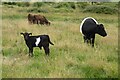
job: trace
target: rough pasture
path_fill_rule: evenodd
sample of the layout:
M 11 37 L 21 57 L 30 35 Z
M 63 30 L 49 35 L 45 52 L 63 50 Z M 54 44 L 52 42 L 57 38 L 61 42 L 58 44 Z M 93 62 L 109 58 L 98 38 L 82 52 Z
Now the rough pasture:
M 44 14 L 52 23 L 49 27 L 46 25 L 42 26 L 38 25 L 37 24 L 33 25 L 28 24 L 27 19 L 27 14 L 29 14 L 25 11 L 29 8 L 23 7 L 13 7 L 13 8 L 5 6 L 2 7 L 3 11 L 2 12 L 2 50 L 3 55 L 2 70 L 2 77 L 5 78 L 27 78 L 25 77 L 32 78 L 117 78 L 118 74 L 118 24 L 117 26 L 118 20 L 118 16 L 113 14 L 113 15 L 106 14 L 84 13 L 83 13 L 77 9 L 73 10 L 73 12 L 63 12 L 65 13 L 57 12 L 53 12 L 54 11 L 52 10 L 57 11 L 60 9 L 54 9 L 51 5 L 45 4 L 42 9 L 46 8 L 52 12 L 47 13 L 42 13 L 42 12 L 39 14 Z M 92 48 L 86 44 L 83 43 L 83 38 L 79 30 L 80 23 L 84 17 L 89 16 L 90 16 L 96 18 L 99 22 L 104 24 L 105 27 L 108 34 L 108 36 L 104 38 L 103 38 L 98 35 L 96 35 L 96 40 L 94 48 Z M 44 50 L 39 51 L 39 48 L 35 48 L 34 53 L 34 57 L 30 58 L 29 58 L 28 54 L 28 50 L 26 46 L 23 41 L 23 38 L 20 36 L 20 32 L 26 32 L 32 32 L 34 36 L 35 35 L 40 34 L 48 34 L 51 38 L 55 45 L 54 46 L 50 46 L 51 53 L 49 57 L 44 54 Z M 11 14 L 8 13 L 11 12 Z

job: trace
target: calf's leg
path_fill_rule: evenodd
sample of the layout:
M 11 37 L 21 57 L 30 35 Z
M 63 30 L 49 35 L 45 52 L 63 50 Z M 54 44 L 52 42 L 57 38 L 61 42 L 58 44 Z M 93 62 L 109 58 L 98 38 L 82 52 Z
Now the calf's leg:
M 29 56 L 33 56 L 33 47 L 32 47 L 30 48 L 29 49 Z
M 45 53 L 45 54 L 49 56 L 49 51 L 50 53 L 49 46 L 43 46 Z
M 41 50 L 42 48 L 40 45 L 39 49 Z

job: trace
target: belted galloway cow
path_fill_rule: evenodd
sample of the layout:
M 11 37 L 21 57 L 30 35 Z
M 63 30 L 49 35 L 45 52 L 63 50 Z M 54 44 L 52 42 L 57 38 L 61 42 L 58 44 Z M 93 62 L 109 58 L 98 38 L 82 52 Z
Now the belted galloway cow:
M 39 15 L 34 15 L 34 17 L 37 22 L 37 24 L 41 24 L 42 25 L 47 24 L 45 25 L 50 25 L 50 23 L 46 18 L 45 16 Z
M 82 33 L 84 40 L 84 42 L 90 43 L 92 46 L 93 47 L 94 47 L 95 35 L 96 34 L 98 34 L 104 37 L 108 35 L 107 34 L 106 32 L 103 24 L 99 24 L 95 19 L 91 17 L 87 17 L 86 19 L 85 17 L 80 26 L 80 32 Z

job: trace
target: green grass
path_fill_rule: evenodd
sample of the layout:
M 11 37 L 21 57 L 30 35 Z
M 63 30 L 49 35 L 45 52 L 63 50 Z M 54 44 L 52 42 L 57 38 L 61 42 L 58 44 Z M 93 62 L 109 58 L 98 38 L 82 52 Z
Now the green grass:
M 33 25 L 29 25 L 27 21 L 27 16 L 28 12 L 26 10 L 32 9 L 31 8 L 21 7 L 15 7 L 11 9 L 11 8 L 4 6 L 3 5 L 2 18 L 3 16 L 2 23 L 2 46 L 3 60 L 2 77 L 5 78 L 117 78 L 118 76 L 118 24 L 118 16 L 114 14 L 112 15 L 107 14 L 85 13 L 80 12 L 80 10 L 76 9 L 71 12 L 61 12 L 60 8 L 55 14 L 55 10 L 54 7 L 46 6 L 44 7 L 50 11 L 49 13 L 43 13 L 45 12 L 38 13 L 36 14 L 41 14 L 46 16 L 51 22 L 51 25 L 49 26 L 44 25 L 44 26 L 39 25 L 35 24 Z M 83 18 L 87 17 L 89 16 L 93 17 L 97 19 L 99 23 L 103 23 L 108 34 L 108 36 L 104 38 L 98 35 L 96 35 L 95 45 L 95 49 L 83 42 L 83 38 L 80 32 L 79 31 L 79 26 Z M 20 35 L 20 32 L 25 32 L 25 31 L 34 33 L 32 34 L 34 35 L 43 34 L 47 34 L 50 36 L 51 40 L 55 45 L 54 46 L 50 45 L 50 55 L 49 57 L 45 55 L 44 50 L 39 50 L 39 48 L 34 48 L 34 57 L 29 57 L 28 54 L 28 49 L 24 41 L 23 36 Z M 11 14 L 8 13 L 11 11 Z

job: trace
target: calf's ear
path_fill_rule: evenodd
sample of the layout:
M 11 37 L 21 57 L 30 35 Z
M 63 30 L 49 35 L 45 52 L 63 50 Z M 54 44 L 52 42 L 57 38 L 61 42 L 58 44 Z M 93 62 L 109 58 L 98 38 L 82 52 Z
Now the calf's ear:
M 32 33 L 29 33 L 29 35 L 32 35 Z
M 23 33 L 19 33 L 22 35 L 23 35 Z
M 23 33 L 19 33 L 21 34 L 22 37 L 23 35 Z

